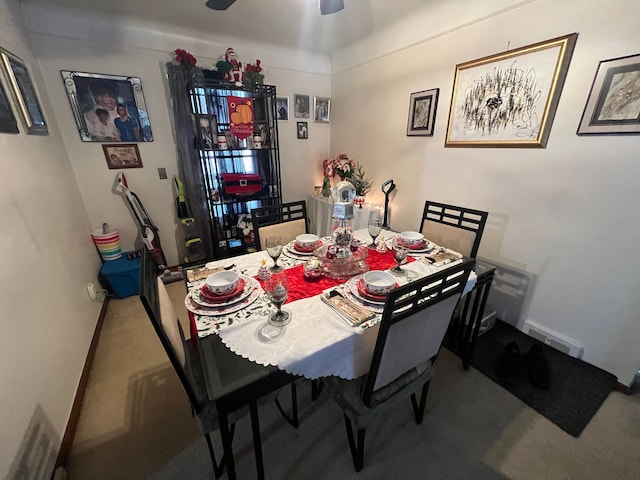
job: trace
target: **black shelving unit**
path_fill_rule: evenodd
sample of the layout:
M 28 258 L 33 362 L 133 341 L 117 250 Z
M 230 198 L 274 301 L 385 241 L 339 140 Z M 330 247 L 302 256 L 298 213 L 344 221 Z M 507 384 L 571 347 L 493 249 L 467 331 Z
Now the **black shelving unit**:
M 240 215 L 250 213 L 252 208 L 281 203 L 281 181 L 276 108 L 276 87 L 271 85 L 237 85 L 226 81 L 194 79 L 189 87 L 189 94 L 195 134 L 194 145 L 201 163 L 203 181 L 207 194 L 210 217 L 210 233 L 214 241 L 214 258 L 222 258 L 245 253 L 255 248 L 255 244 L 247 240 L 237 226 Z M 254 134 L 259 134 L 261 145 L 255 141 L 253 135 L 241 141 L 230 133 L 230 115 L 227 100 L 229 96 L 253 98 Z M 226 194 L 222 184 L 222 174 L 257 174 L 262 181 L 258 191 L 245 194 Z

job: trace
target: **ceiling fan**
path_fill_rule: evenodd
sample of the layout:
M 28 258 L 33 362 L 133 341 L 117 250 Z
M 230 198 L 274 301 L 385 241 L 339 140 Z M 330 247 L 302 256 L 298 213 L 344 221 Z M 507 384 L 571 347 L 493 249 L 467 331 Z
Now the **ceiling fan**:
M 320 10 L 322 15 L 332 14 L 338 12 L 344 8 L 344 0 L 319 0 L 319 4 Z M 207 7 L 214 10 L 226 10 L 237 0 L 209 0 L 205 3 Z

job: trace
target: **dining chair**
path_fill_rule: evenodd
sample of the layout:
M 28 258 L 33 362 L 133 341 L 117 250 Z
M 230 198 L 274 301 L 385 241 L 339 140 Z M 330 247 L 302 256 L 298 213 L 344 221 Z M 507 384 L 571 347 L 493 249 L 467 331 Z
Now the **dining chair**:
M 268 236 L 274 235 L 278 235 L 282 237 L 283 242 L 287 243 L 295 239 L 296 235 L 308 233 L 308 219 L 307 214 L 306 201 L 300 201 L 271 205 L 255 208 L 251 210 L 251 217 L 254 229 L 254 234 L 257 247 L 261 250 L 265 250 L 265 241 Z
M 235 465 L 233 459 L 232 443 L 236 421 L 250 413 L 258 478 L 264 478 L 264 470 L 258 412 L 258 402 L 263 403 L 276 397 L 281 388 L 292 383 L 296 377 L 274 367 L 265 367 L 236 355 L 223 344 L 217 335 L 210 335 L 196 344 L 185 340 L 183 331 L 166 288 L 156 271 L 155 265 L 145 249 L 141 259 L 140 286 L 140 299 L 188 398 L 192 411 L 205 437 L 213 465 L 215 478 L 219 478 L 224 472 L 226 467 L 228 478 L 235 478 Z M 220 430 L 224 455 L 218 464 L 209 433 Z M 292 406 L 294 420 L 297 427 L 297 406 L 294 402 Z
M 337 377 L 323 378 L 324 385 L 338 405 L 342 408 L 349 445 L 356 471 L 363 469 L 366 428 L 379 418 L 386 415 L 400 403 L 410 398 L 416 423 L 422 424 L 430 381 L 433 375 L 439 351 L 456 304 L 460 298 L 475 261 L 471 258 L 465 260 L 437 273 L 394 289 L 387 296 L 368 373 L 354 380 L 347 380 Z
M 467 257 L 474 258 L 476 257 L 488 215 L 488 212 L 426 200 L 419 230 L 427 239 L 439 245 L 456 251 Z

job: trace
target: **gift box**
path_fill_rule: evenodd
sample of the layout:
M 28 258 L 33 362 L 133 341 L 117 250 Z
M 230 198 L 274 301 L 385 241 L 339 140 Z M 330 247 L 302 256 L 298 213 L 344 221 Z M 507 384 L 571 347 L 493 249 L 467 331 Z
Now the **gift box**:
M 223 196 L 244 195 L 249 195 L 258 193 L 262 191 L 264 187 L 264 183 L 262 177 L 257 174 L 222 173 L 220 176 L 221 191 Z

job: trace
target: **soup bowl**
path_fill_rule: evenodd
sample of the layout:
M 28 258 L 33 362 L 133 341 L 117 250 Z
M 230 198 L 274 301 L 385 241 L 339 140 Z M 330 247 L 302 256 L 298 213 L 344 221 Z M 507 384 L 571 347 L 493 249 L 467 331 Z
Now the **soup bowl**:
M 233 292 L 237 285 L 239 280 L 239 274 L 233 271 L 220 271 L 208 276 L 205 282 L 206 287 L 208 291 L 215 295 L 225 295 Z

